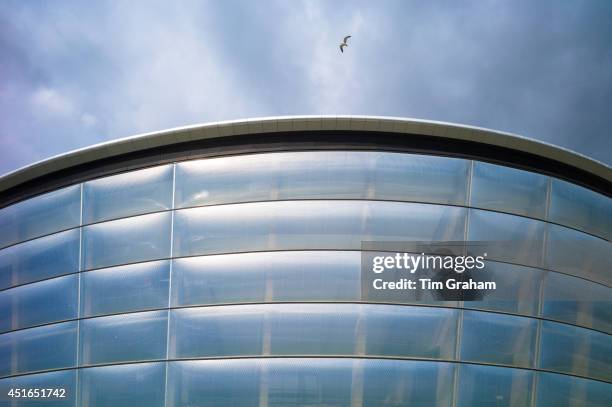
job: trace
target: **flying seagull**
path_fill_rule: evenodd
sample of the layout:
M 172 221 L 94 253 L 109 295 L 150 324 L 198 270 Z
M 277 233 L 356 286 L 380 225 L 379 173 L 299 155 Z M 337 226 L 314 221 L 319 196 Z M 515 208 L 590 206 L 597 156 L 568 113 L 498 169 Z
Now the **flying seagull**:
M 340 50 L 343 54 L 343 47 L 347 47 L 348 45 L 347 41 L 350 37 L 351 39 L 351 35 L 345 36 L 343 42 L 339 45 L 340 49 Z

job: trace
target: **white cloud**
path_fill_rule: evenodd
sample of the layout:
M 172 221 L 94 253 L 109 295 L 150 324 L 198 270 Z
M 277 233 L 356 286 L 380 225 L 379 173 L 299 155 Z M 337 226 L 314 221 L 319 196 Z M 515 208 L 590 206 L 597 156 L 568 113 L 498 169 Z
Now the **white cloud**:
M 99 121 L 96 116 L 88 112 L 84 112 L 77 108 L 78 104 L 71 97 L 55 88 L 42 86 L 35 89 L 32 93 L 30 98 L 33 117 L 45 119 L 59 119 L 67 121 L 72 121 L 78 126 L 83 126 L 89 128 L 96 126 Z
M 43 86 L 35 89 L 31 96 L 31 101 L 34 108 L 39 111 L 35 113 L 49 114 L 55 116 L 61 116 L 65 117 L 73 115 L 75 110 L 72 102 L 67 97 L 63 95 L 56 89 Z
M 98 99 L 110 106 L 104 119 L 109 137 L 116 137 L 193 123 L 250 116 L 266 110 L 256 95 L 249 93 L 249 82 L 257 79 L 242 74 L 225 60 L 223 54 L 213 48 L 218 45 L 207 21 L 208 16 L 202 12 L 201 18 L 197 18 L 198 12 L 197 8 L 176 4 L 153 7 L 145 11 L 140 7 L 117 3 L 111 11 L 109 17 L 99 29 L 108 33 L 108 45 L 104 52 L 122 64 L 121 71 L 114 78 L 112 89 L 102 89 Z

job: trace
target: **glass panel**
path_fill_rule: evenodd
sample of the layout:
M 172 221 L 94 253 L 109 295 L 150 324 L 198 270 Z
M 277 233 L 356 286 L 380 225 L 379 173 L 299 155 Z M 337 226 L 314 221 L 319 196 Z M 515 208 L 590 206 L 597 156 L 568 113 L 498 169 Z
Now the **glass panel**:
M 425 202 L 460 205 L 465 205 L 467 197 L 467 184 L 470 164 L 468 160 L 445 157 L 411 154 L 385 153 L 355 153 L 354 161 L 363 161 L 363 155 L 368 154 L 372 156 L 374 170 L 368 188 L 374 190 L 374 198 L 380 199 Z
M 279 359 L 268 363 L 261 371 L 261 382 L 267 383 L 267 388 L 262 389 L 267 397 L 269 407 L 299 407 L 312 405 L 327 406 L 350 407 L 351 403 L 351 395 L 353 388 L 353 361 L 349 360 L 318 359 L 288 360 Z
M 299 251 L 292 252 L 249 253 L 186 258 L 174 260 L 172 282 L 172 306 L 241 302 L 304 301 L 351 301 L 360 300 L 360 257 L 359 252 Z
M 284 304 L 280 305 L 229 306 L 173 310 L 171 320 L 171 328 L 176 334 L 170 347 L 170 354 L 177 357 L 255 355 L 267 354 L 282 355 L 339 354 L 348 355 L 363 351 L 356 348 L 356 343 L 360 334 L 357 325 L 359 306 L 346 304 L 325 305 L 321 304 Z
M 497 260 L 531 266 L 537 266 L 541 264 L 545 223 L 540 221 L 512 215 L 480 210 L 470 210 L 469 221 L 469 242 L 481 242 L 485 244 L 482 251 L 486 252 L 489 260 Z M 472 253 L 477 256 L 483 253 Z
M 58 321 L 77 318 L 78 275 L 70 275 L 23 286 L 0 292 L 0 332 Z
M 586 406 L 593 407 L 608 407 L 612 405 L 612 384 L 558 374 L 538 372 L 537 395 L 537 406 L 571 407 Z
M 444 157 L 378 152 L 365 152 L 319 151 L 315 152 L 296 152 L 244 155 L 177 163 L 176 188 L 177 207 L 271 200 L 351 198 L 415 201 L 465 205 L 466 190 L 469 161 Z
M 567 322 L 612 333 L 612 288 L 578 278 L 558 273 L 549 273 L 545 280 L 543 310 L 543 316 L 549 318 Z
M 309 249 L 360 249 L 362 240 L 417 240 L 421 241 L 442 240 L 464 240 L 465 208 L 411 203 L 343 201 L 294 201 L 290 202 L 272 202 L 217 206 L 180 210 L 175 213 L 174 246 L 175 256 L 180 256 L 247 251 Z
M 80 184 L 69 187 L 32 198 L 4 208 L 0 210 L 0 246 L 3 247 L 35 237 L 78 226 L 80 219 Z
M 21 330 L 0 335 L 0 376 L 51 369 L 57 369 L 75 366 L 76 362 L 77 322 L 71 321 L 63 323 Z
M 262 405 L 283 407 L 292 406 L 451 406 L 454 365 L 449 363 L 382 360 L 320 359 L 293 359 L 280 359 L 211 360 L 170 362 L 168 366 L 168 384 L 167 407 L 198 406 L 232 407 Z
M 340 355 L 363 354 L 363 330 L 361 326 L 364 315 L 364 309 L 360 306 L 352 304 L 289 304 L 285 305 L 270 305 L 266 306 L 268 330 L 264 332 L 264 353 L 268 353 L 266 347 L 269 343 L 270 353 L 277 355 L 289 355 L 293 354 L 306 355 Z
M 8 407 L 74 407 L 76 399 L 76 370 L 61 371 L 27 375 L 9 378 L 0 380 L 0 405 Z M 39 395 L 44 388 L 45 394 L 49 394 L 49 389 L 63 389 L 65 398 L 55 397 L 17 399 L 8 397 L 7 394 L 12 389 L 25 389 L 26 393 L 30 389 L 39 389 Z
M 514 407 L 522 407 L 530 405 L 533 377 L 533 372 L 528 370 L 488 366 L 461 364 L 459 368 L 458 400 L 457 407 L 505 406 Z
M 316 406 L 350 407 L 353 389 L 358 385 L 353 382 L 353 361 L 349 359 L 337 360 L 315 359 L 247 359 L 245 360 L 216 360 L 173 362 L 169 363 L 168 378 L 168 393 L 167 406 L 174 407 L 189 405 L 225 407 L 251 407 L 255 405 L 266 405 L 271 407 Z M 355 398 L 361 398 L 361 394 L 356 394 Z
M 16 285 L 23 284 L 65 274 L 77 272 L 79 268 L 78 262 L 79 254 L 79 229 L 75 229 L 41 238 L 0 250 L 0 289 Z
M 363 406 L 435 406 L 439 407 L 452 405 L 453 380 L 455 365 L 451 363 L 410 361 L 382 360 L 368 360 L 360 362 L 355 362 L 355 373 L 359 373 L 358 368 L 362 366 L 364 379 L 363 384 Z
M 165 381 L 165 363 L 140 363 L 137 364 L 88 368 L 80 370 L 79 385 L 79 406 L 99 407 L 103 406 L 122 407 L 164 407 Z
M 260 397 L 259 393 L 260 385 L 259 371 L 262 361 L 245 359 L 246 360 L 212 360 L 198 361 L 168 362 L 168 378 L 166 407 L 197 406 L 232 407 L 252 407 L 259 404 Z
M 212 356 L 249 355 L 262 355 L 263 348 L 262 343 L 264 335 L 264 311 L 258 306 L 244 306 L 238 307 L 230 306 L 224 307 L 191 308 L 170 310 L 170 332 L 174 333 L 170 336 L 169 353 L 169 358 L 182 358 Z
M 563 181 L 553 178 L 552 183 L 551 200 L 549 218 L 551 221 L 580 229 L 608 239 L 612 239 L 612 199 L 585 188 Z
M 127 361 L 155 360 L 165 358 L 166 354 L 167 320 L 167 311 L 155 311 L 95 318 L 82 320 L 80 328 L 80 365 L 88 365 Z
M 612 255 L 612 243 L 596 237 L 567 228 L 555 225 L 549 224 L 545 264 L 547 268 L 582 277 L 608 285 L 612 285 L 612 273 L 610 273 L 610 259 Z
M 434 309 L 397 306 L 341 304 L 285 304 L 281 305 L 256 305 L 192 308 L 171 311 L 171 329 L 175 334 L 170 345 L 170 356 L 182 358 L 270 354 L 277 355 L 356 355 L 408 356 L 452 359 L 455 347 L 457 311 L 448 309 Z M 419 327 L 418 333 L 411 329 L 415 326 Z
M 89 316 L 167 307 L 168 303 L 169 268 L 169 260 L 155 262 L 141 263 L 98 270 L 82 273 L 81 278 L 81 316 Z
M 464 311 L 461 342 L 461 360 L 494 363 L 527 367 L 532 367 L 535 347 L 535 341 L 538 321 L 530 318 L 475 311 Z
M 84 184 L 83 197 L 83 222 L 88 223 L 163 210 L 172 208 L 172 180 L 173 174 L 172 165 L 165 165 L 121 174 L 89 181 Z
M 471 206 L 476 207 L 495 210 L 544 219 L 546 213 L 548 177 L 540 174 L 492 164 L 474 161 L 471 191 Z
M 165 212 L 134 217 L 87 226 L 83 228 L 83 269 L 88 269 L 148 260 L 152 260 L 169 257 L 170 253 L 171 212 Z
M 452 309 L 400 306 L 364 306 L 362 311 L 365 315 L 365 326 L 366 354 L 370 355 L 393 356 L 405 356 L 450 359 L 454 358 L 458 316 L 460 312 Z
M 470 277 L 475 281 L 491 281 L 495 282 L 497 286 L 496 290 L 482 291 L 485 294 L 481 300 L 465 302 L 464 307 L 471 308 L 493 310 L 528 315 L 537 316 L 538 310 L 540 288 L 545 274 L 545 272 L 539 269 L 504 263 L 486 261 L 483 272 L 473 273 Z
M 553 322 L 543 321 L 542 330 L 540 367 L 547 369 L 606 380 L 612 380 L 612 336 L 591 330 Z

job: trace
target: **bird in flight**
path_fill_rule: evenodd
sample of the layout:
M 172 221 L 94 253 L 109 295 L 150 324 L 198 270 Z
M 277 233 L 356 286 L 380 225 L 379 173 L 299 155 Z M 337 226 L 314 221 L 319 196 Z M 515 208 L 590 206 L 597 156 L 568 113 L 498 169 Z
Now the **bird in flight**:
M 345 37 L 344 38 L 343 42 L 339 45 L 340 49 L 340 50 L 343 54 L 343 48 L 348 46 L 347 40 L 352 37 L 349 35 Z

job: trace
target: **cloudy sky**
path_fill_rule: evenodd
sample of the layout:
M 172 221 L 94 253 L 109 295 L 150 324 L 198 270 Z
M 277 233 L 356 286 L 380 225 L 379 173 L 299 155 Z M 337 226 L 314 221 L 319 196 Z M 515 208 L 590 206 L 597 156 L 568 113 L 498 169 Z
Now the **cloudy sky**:
M 469 0 L 357 1 L 178 1 L 14 1 L 0 0 L 0 174 L 40 159 L 99 142 L 143 132 L 196 123 L 259 116 L 306 114 L 359 114 L 399 116 L 456 122 L 508 131 L 563 146 L 612 165 L 612 1 L 606 0 Z M 353 35 L 346 53 L 339 54 L 338 42 L 347 34 Z

